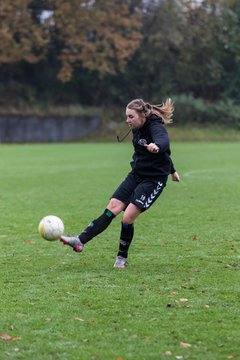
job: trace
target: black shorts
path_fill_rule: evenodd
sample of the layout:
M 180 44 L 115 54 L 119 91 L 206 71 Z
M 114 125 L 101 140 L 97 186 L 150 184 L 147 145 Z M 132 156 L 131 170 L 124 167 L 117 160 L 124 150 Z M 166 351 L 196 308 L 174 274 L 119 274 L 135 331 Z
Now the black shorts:
M 112 197 L 121 201 L 127 205 L 131 203 L 135 204 L 141 211 L 147 210 L 157 199 L 163 190 L 166 185 L 168 176 L 163 176 L 157 179 L 149 179 L 142 178 L 138 176 L 131 171 L 113 194 Z

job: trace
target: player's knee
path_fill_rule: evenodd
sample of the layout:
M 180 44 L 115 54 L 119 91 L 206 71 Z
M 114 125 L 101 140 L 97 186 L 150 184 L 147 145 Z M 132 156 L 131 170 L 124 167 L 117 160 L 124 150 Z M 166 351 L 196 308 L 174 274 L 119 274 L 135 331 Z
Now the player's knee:
M 108 209 L 116 216 L 122 211 L 124 210 L 125 206 L 125 204 L 119 200 L 118 199 L 112 198 L 109 203 L 107 207 L 107 209 Z
M 134 223 L 134 222 L 139 215 L 141 214 L 142 210 L 134 205 L 135 204 L 129 204 L 124 213 L 122 218 L 122 222 L 125 224 L 130 224 Z
M 124 214 L 122 218 L 122 223 L 127 224 L 132 224 L 134 222 L 135 218 L 136 217 L 131 214 Z

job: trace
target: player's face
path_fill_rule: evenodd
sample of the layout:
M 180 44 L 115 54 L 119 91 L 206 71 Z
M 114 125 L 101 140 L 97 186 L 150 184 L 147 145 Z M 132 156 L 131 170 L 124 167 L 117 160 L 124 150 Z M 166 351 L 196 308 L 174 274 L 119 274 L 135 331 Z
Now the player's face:
M 144 123 L 146 119 L 145 115 L 138 112 L 135 110 L 126 108 L 126 117 L 127 117 L 126 121 L 128 126 L 133 129 L 137 129 L 143 126 Z

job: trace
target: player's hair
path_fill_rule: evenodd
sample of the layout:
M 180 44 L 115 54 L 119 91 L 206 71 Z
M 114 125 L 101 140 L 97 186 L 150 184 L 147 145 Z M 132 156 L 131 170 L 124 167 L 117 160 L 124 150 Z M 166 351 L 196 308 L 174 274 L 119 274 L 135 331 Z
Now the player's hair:
M 153 105 L 149 103 L 144 102 L 144 100 L 140 99 L 135 99 L 130 102 L 127 106 L 128 109 L 131 109 L 136 111 L 140 113 L 144 113 L 147 116 L 154 114 L 162 118 L 164 124 L 167 124 L 172 122 L 172 117 L 174 109 L 173 103 L 171 99 L 169 97 L 164 103 L 156 105 Z

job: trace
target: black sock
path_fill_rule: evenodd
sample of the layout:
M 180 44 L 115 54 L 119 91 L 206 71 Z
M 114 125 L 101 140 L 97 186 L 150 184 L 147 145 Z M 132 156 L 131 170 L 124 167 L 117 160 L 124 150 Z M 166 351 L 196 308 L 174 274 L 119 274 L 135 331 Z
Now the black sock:
M 128 250 L 130 246 L 131 242 L 133 238 L 134 232 L 134 225 L 132 224 L 126 224 L 122 223 L 121 226 L 121 230 L 119 247 L 118 256 L 120 256 L 126 258 L 128 257 Z
M 79 236 L 79 238 L 83 244 L 84 244 L 91 240 L 91 239 L 99 234 L 105 230 L 110 224 L 115 216 L 110 210 L 106 209 L 105 210 L 102 215 L 101 215 L 96 219 L 91 222 L 88 226 Z

